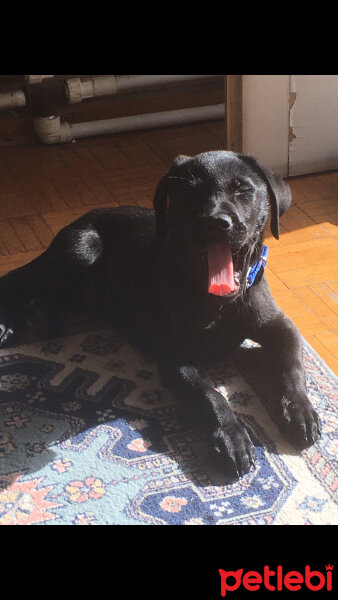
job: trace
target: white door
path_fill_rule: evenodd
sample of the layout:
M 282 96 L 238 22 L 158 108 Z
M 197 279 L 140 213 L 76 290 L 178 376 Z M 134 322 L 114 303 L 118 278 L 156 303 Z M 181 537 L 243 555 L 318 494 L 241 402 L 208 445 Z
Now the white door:
M 291 75 L 290 80 L 290 100 L 289 143 L 289 162 L 288 175 L 296 175 L 334 169 L 338 169 L 338 75 Z
M 338 169 L 338 75 L 243 75 L 243 151 L 254 155 L 271 168 L 283 176 L 289 176 Z

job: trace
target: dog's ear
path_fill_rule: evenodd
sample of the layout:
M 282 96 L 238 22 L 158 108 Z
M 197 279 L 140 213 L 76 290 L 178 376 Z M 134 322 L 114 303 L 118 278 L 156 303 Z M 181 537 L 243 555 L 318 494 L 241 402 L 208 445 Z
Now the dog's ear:
M 183 155 L 179 155 L 174 161 L 172 166 L 166 175 L 159 182 L 156 189 L 153 203 L 156 219 L 156 228 L 158 237 L 163 238 L 166 234 L 168 230 L 167 207 L 167 198 L 170 188 L 170 178 L 173 174 L 176 167 L 177 167 L 191 157 Z
M 254 157 L 250 155 L 240 155 L 242 159 L 250 165 L 263 179 L 267 185 L 271 209 L 271 232 L 276 239 L 279 239 L 279 217 L 283 215 L 288 209 L 291 203 L 291 192 L 287 183 L 278 175 L 268 168 L 263 165 Z

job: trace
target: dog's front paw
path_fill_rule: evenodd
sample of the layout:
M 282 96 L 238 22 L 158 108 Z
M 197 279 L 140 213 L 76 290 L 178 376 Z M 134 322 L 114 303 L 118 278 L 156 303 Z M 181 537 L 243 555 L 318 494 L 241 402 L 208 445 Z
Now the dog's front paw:
M 317 413 L 306 396 L 295 399 L 290 399 L 283 397 L 281 405 L 282 413 L 282 420 L 280 424 L 282 432 L 287 439 L 298 449 L 304 449 L 314 444 L 321 434 L 321 426 L 319 417 Z
M 255 464 L 256 454 L 255 449 L 247 432 L 235 418 L 233 421 L 218 429 L 212 434 L 212 450 L 213 454 L 221 468 L 232 479 L 238 479 L 250 470 L 251 466 Z

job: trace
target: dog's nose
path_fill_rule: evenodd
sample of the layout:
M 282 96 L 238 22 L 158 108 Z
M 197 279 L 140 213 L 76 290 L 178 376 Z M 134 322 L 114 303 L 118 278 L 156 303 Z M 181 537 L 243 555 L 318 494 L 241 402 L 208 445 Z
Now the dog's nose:
M 229 230 L 231 229 L 233 224 L 230 216 L 225 215 L 220 217 L 219 217 L 216 219 L 218 227 L 223 230 Z
M 220 215 L 216 216 L 210 216 L 206 219 L 205 224 L 211 229 L 216 230 L 229 231 L 231 230 L 233 226 L 233 222 L 231 217 L 227 215 Z

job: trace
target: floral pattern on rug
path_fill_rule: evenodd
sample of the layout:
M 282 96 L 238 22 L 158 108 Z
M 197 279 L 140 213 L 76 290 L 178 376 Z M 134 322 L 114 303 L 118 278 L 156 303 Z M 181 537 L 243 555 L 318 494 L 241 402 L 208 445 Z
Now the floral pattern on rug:
M 111 330 L 78 334 L 45 342 L 27 344 L 0 352 L 0 525 L 18 524 L 79 525 L 112 524 L 147 525 L 304 524 L 338 524 L 337 501 L 337 381 L 310 347 L 304 346 L 309 394 L 322 419 L 323 435 L 312 447 L 298 455 L 283 439 L 258 396 L 254 370 L 243 376 L 235 363 L 208 373 L 208 381 L 227 398 L 239 419 L 248 430 L 257 452 L 257 467 L 235 483 L 229 483 L 209 459 L 207 441 L 202 431 L 196 428 L 182 429 L 176 400 L 160 383 L 155 365 Z

